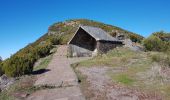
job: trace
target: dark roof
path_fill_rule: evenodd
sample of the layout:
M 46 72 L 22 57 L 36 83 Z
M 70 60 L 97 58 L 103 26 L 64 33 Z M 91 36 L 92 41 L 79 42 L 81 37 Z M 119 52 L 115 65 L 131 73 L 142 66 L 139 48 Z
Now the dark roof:
M 106 32 L 100 28 L 89 26 L 81 26 L 77 29 L 79 30 L 81 28 L 94 38 L 96 41 L 102 40 L 109 41 L 118 41 L 119 43 L 119 40 L 113 37 Z M 69 42 L 70 44 L 70 42 L 73 38 L 72 38 Z M 77 33 L 76 31 L 75 35 Z M 74 37 L 76 35 L 72 36 Z
M 79 26 L 83 29 L 94 38 L 97 40 L 102 40 L 113 41 L 117 41 L 117 39 L 111 36 L 106 32 L 100 28 L 88 26 Z

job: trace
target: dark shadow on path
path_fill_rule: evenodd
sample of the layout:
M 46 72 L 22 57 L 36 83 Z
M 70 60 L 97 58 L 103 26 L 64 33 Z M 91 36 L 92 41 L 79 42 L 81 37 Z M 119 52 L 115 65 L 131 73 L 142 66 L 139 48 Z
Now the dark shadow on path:
M 40 69 L 36 71 L 31 72 L 33 73 L 31 74 L 36 75 L 45 73 L 51 70 L 49 69 Z

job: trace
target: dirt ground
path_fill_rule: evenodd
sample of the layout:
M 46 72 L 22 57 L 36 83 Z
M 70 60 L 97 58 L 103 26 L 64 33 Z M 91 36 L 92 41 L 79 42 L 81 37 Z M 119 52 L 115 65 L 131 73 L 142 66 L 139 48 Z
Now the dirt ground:
M 108 76 L 108 72 L 112 71 L 111 72 L 113 73 L 120 72 L 125 69 L 119 68 L 103 67 L 103 66 L 101 67 L 77 67 L 76 71 L 77 69 L 85 78 L 84 82 L 83 80 L 82 83 L 83 87 L 82 88 L 83 92 L 85 95 L 87 100 L 163 100 L 161 96 L 159 94 L 153 93 L 148 93 L 138 90 L 139 89 L 130 88 L 112 81 L 112 79 Z

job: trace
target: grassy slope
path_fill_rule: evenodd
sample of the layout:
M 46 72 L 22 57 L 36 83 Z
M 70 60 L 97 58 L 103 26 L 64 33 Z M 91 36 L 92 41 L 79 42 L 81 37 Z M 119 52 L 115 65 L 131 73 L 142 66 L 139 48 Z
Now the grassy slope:
M 70 20 L 63 22 L 56 23 L 50 26 L 49 28 L 49 32 L 51 32 L 55 33 L 55 35 L 59 36 L 57 35 L 61 36 L 62 40 L 61 43 L 64 44 L 68 42 L 70 38 L 70 36 L 71 38 L 77 29 L 79 25 L 84 25 L 98 27 L 104 30 L 110 34 L 110 35 L 115 36 L 115 31 L 120 32 L 118 33 L 122 33 L 126 35 L 132 39 L 135 38 L 140 41 L 144 38 L 143 37 L 137 34 L 123 29 L 115 26 L 109 25 L 102 23 L 91 20 L 83 19 L 78 19 L 74 20 Z M 62 35 L 58 35 L 60 34 L 62 33 Z
M 29 51 L 30 46 L 31 47 L 35 47 L 44 41 L 50 41 L 51 38 L 55 36 L 56 37 L 60 40 L 58 44 L 66 44 L 75 32 L 80 24 L 83 25 L 88 25 L 102 28 L 103 29 L 109 33 L 109 34 L 114 35 L 111 31 L 114 30 L 116 30 L 120 32 L 123 32 L 124 34 L 133 35 L 137 36 L 138 39 L 142 39 L 143 37 L 128 31 L 122 29 L 114 26 L 108 25 L 101 23 L 89 20 L 83 19 L 79 19 L 77 20 L 70 20 L 63 23 L 59 23 L 53 24 L 53 25 L 49 27 L 49 32 L 53 32 L 56 34 L 52 35 L 48 35 L 47 33 L 43 36 L 41 37 L 36 41 L 35 42 L 28 45 L 24 48 L 18 51 L 16 54 L 21 54 L 25 52 L 25 51 Z M 20 87 L 20 84 L 22 84 L 22 80 L 21 80 L 14 85 L 8 90 L 10 91 L 6 91 L 0 94 L 0 99 L 6 100 L 10 100 L 13 98 L 9 95 L 12 93 L 17 92 L 15 91 L 20 91 L 20 89 L 24 91 L 29 93 L 36 90 L 36 87 L 31 86 L 33 85 L 34 77 L 32 76 L 30 76 L 24 79 L 27 80 L 31 82 L 28 86 L 29 87 Z M 51 58 L 51 56 L 47 57 L 48 58 L 43 59 L 39 66 L 35 67 L 34 70 L 35 71 L 44 68 L 48 65 L 49 61 Z M 67 23 L 71 23 L 74 22 L 74 24 L 69 24 Z M 108 64 L 110 63 L 108 62 L 107 62 Z M 107 60 L 106 58 L 105 60 Z M 63 34 L 60 34 L 61 33 Z
M 70 20 L 63 22 L 59 22 L 54 24 L 49 27 L 48 32 L 37 40 L 35 42 L 31 43 L 24 48 L 20 50 L 15 54 L 17 54 L 24 51 L 27 51 L 27 48 L 32 47 L 34 47 L 40 44 L 45 41 L 50 41 L 52 38 L 57 37 L 55 38 L 59 39 L 59 43 L 57 44 L 66 44 L 70 39 L 76 31 L 79 25 L 86 25 L 93 26 L 101 28 L 107 32 L 112 35 L 113 35 L 115 34 L 111 31 L 113 30 L 117 31 L 121 33 L 123 33 L 129 36 L 129 37 L 134 36 L 136 36 L 137 39 L 142 40 L 143 38 L 143 37 L 135 33 L 131 32 L 128 31 L 115 26 L 113 26 L 102 23 L 90 20 L 84 19 L 79 19 L 75 20 Z M 49 35 L 47 34 L 51 32 L 55 33 L 53 35 Z
M 0 100 L 14 100 L 17 98 L 12 95 L 15 93 L 23 93 L 30 94 L 38 90 L 44 89 L 48 89 L 53 88 L 55 87 L 50 87 L 46 86 L 38 87 L 34 86 L 34 82 L 36 81 L 36 76 L 34 75 L 31 75 L 27 76 L 23 76 L 18 79 L 13 85 L 9 87 L 9 89 L 2 92 L 0 92 Z M 58 51 L 57 50 L 57 47 L 56 47 L 52 49 L 51 52 L 52 54 L 47 56 L 43 58 L 40 58 L 39 61 L 41 63 L 37 64 L 38 65 L 34 67 L 33 71 L 38 71 L 42 69 L 46 69 L 53 56 L 54 52 Z M 16 97 L 19 98 L 21 97 Z M 22 99 L 24 99 L 23 97 Z
M 155 57 L 153 56 L 158 55 L 162 55 L 166 56 L 166 54 L 164 54 L 156 52 L 134 52 L 127 49 L 123 49 L 119 48 L 111 51 L 108 53 L 104 55 L 93 58 L 89 60 L 80 62 L 73 65 L 75 67 L 84 67 L 103 66 L 109 66 L 113 68 L 123 68 L 124 70 L 116 72 L 117 73 L 111 71 L 107 72 L 107 74 L 112 80 L 112 81 L 131 88 L 138 89 L 142 90 L 143 91 L 157 92 L 161 94 L 168 100 L 169 97 L 170 99 L 170 85 L 169 83 L 170 79 L 163 77 L 156 71 L 152 70 L 156 66 L 154 61 Z M 79 73 L 78 74 L 80 77 L 80 79 L 85 80 L 86 78 Z M 162 59 L 157 58 L 160 60 Z
M 28 45 L 24 48 L 20 50 L 10 58 L 5 61 L 4 60 L 3 68 L 8 76 L 18 76 L 29 73 L 32 71 L 32 66 L 30 66 L 42 56 L 45 56 L 49 54 L 45 52 L 44 52 L 46 47 L 41 51 L 40 47 L 38 46 L 43 46 L 45 45 L 43 43 L 47 44 L 44 46 L 47 46 L 51 47 L 51 44 L 66 44 L 70 39 L 73 35 L 77 29 L 79 25 L 86 25 L 93 26 L 101 28 L 106 31 L 113 36 L 115 35 L 115 31 L 126 34 L 128 36 L 132 39 L 134 39 L 134 38 L 139 41 L 140 41 L 144 38 L 141 36 L 136 34 L 122 29 L 118 27 L 113 26 L 90 20 L 84 19 L 79 19 L 75 20 L 70 20 L 63 22 L 56 23 L 50 26 L 47 33 L 36 41 L 35 42 Z M 48 35 L 49 33 L 53 33 L 52 35 Z M 18 70 L 18 68 L 20 69 L 24 69 L 22 70 Z M 15 66 L 10 66 L 13 64 Z M 41 53 L 44 53 L 44 54 L 41 55 Z M 12 63 L 15 62 L 14 64 Z M 114 29 L 114 33 L 113 31 Z M 50 49 L 49 47 L 48 49 Z M 18 73 L 19 72 L 21 73 Z

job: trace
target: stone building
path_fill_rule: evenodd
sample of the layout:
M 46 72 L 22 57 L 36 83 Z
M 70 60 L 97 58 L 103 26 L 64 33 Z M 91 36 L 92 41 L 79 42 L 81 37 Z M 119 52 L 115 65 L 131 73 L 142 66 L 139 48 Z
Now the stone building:
M 80 26 L 74 35 L 68 43 L 68 55 L 72 57 L 76 57 L 89 56 L 94 56 L 98 54 L 99 53 L 105 53 L 110 50 L 117 47 L 117 46 L 121 46 L 123 45 L 122 41 L 119 40 L 111 36 L 103 30 L 99 28 L 95 27 L 87 26 Z

